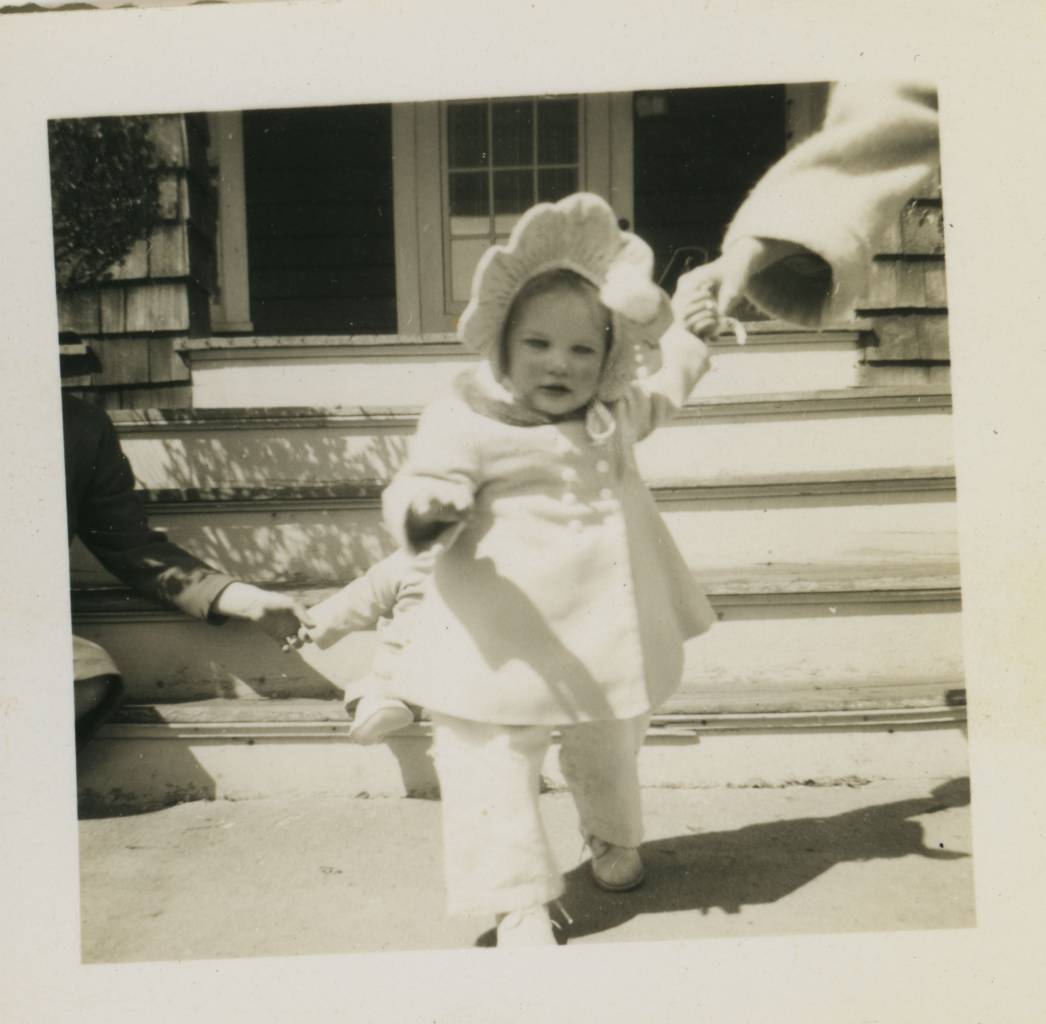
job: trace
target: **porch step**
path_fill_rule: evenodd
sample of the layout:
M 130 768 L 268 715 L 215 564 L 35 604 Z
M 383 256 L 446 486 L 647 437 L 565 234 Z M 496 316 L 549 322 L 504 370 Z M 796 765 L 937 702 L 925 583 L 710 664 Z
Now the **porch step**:
M 950 466 L 753 475 L 735 474 L 700 483 L 663 480 L 652 489 L 667 524 L 689 564 L 697 571 L 784 564 L 868 564 L 901 560 L 921 561 L 954 558 L 957 552 L 954 474 Z M 384 481 L 360 480 L 350 483 L 169 489 L 146 492 L 152 524 L 168 531 L 170 538 L 205 560 L 236 575 L 262 582 L 352 579 L 364 571 L 392 546 L 381 520 L 380 493 Z M 75 544 L 72 559 L 74 584 L 97 585 L 114 581 L 83 548 Z
M 179 346 L 192 371 L 194 403 L 197 407 L 278 405 L 425 404 L 448 386 L 456 374 L 476 360 L 451 334 L 420 337 L 395 335 L 275 337 L 220 336 L 185 340 Z M 864 344 L 873 339 L 857 329 L 808 331 L 775 320 L 749 325 L 749 344 L 737 347 L 732 336 L 725 335 L 714 343 L 714 369 L 701 385 L 704 395 L 719 395 L 771 391 L 845 388 L 861 383 Z
M 636 447 L 643 476 L 651 482 L 684 478 L 697 483 L 733 475 L 873 469 L 902 465 L 909 467 L 946 465 L 952 460 L 951 396 L 946 387 L 928 385 L 917 388 L 891 387 L 773 392 L 715 397 L 699 392 L 678 417 Z M 160 411 L 128 410 L 111 414 L 140 486 L 150 490 L 317 484 L 388 480 L 402 461 L 417 421 L 418 407 L 369 405 L 355 408 L 227 408 Z
M 878 694 L 879 706 L 891 707 L 917 694 L 960 689 L 962 680 L 959 579 L 954 561 L 932 565 L 793 567 L 706 575 L 703 580 L 721 620 L 710 633 L 689 643 L 683 685 L 671 708 L 700 714 L 710 706 L 735 712 L 796 710 L 797 693 L 805 694 L 805 709 L 843 707 L 848 694 Z M 324 652 L 311 647 L 289 654 L 245 624 L 232 622 L 218 629 L 152 605 L 119 589 L 74 592 L 73 621 L 77 634 L 103 644 L 121 667 L 131 700 L 146 703 L 224 698 L 253 700 L 259 697 L 334 700 L 346 685 L 368 671 L 375 641 L 373 633 L 354 633 Z M 296 591 L 307 605 L 332 592 L 331 586 Z
M 432 797 L 438 793 L 428 723 L 417 723 L 374 748 L 347 743 L 348 717 L 337 701 L 208 701 L 183 705 L 141 705 L 125 707 L 116 721 L 102 728 L 78 761 L 78 787 L 82 815 L 141 811 L 194 799 L 311 798 L 328 795 L 345 799 L 382 796 Z M 774 787 L 801 785 L 860 785 L 871 781 L 960 777 L 966 766 L 966 752 L 961 695 L 943 692 L 909 708 L 741 714 L 658 715 L 638 757 L 643 788 Z M 554 743 L 542 768 L 547 787 L 564 788 Z

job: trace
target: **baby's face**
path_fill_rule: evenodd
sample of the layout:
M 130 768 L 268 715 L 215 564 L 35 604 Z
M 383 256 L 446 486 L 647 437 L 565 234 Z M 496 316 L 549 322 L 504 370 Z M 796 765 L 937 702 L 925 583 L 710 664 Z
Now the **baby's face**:
M 572 289 L 561 288 L 531 297 L 517 310 L 506 336 L 507 377 L 518 400 L 528 408 L 550 416 L 564 416 L 584 406 L 596 393 L 606 352 L 608 315 L 597 302 L 595 295 L 590 299 Z

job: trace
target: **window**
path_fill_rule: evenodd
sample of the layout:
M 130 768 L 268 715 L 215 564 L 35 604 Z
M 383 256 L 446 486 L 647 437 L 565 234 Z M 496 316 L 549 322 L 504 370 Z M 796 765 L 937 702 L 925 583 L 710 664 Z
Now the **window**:
M 475 266 L 488 245 L 505 240 L 521 214 L 537 201 L 553 201 L 580 189 L 604 196 L 623 220 L 632 219 L 632 94 L 600 94 L 596 95 L 499 98 L 393 105 L 393 165 L 396 236 L 396 289 L 399 333 L 405 336 L 451 334 L 466 303 Z
M 538 201 L 554 201 L 576 191 L 583 178 L 579 140 L 581 135 L 579 100 L 575 97 L 529 98 L 448 102 L 443 109 L 444 164 L 446 265 L 450 268 L 445 278 L 447 306 L 467 302 L 473 271 L 482 254 L 491 244 L 504 241 L 521 214 Z
M 654 248 L 659 276 L 668 268 L 667 288 L 682 264 L 672 256 L 715 255 L 728 216 L 764 168 L 817 124 L 824 101 L 824 86 L 791 85 L 650 92 L 504 98 L 208 115 L 219 197 L 218 292 L 212 299 L 212 326 L 216 332 L 314 334 L 397 334 L 404 338 L 450 334 L 464 307 L 476 262 L 490 244 L 505 240 L 521 213 L 536 201 L 553 200 L 578 189 L 597 193 Z

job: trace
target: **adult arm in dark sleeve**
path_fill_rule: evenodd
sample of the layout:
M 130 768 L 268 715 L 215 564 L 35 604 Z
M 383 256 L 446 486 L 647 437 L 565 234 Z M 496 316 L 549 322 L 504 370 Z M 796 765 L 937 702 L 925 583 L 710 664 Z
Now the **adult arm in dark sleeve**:
M 106 569 L 132 589 L 164 604 L 175 606 L 195 618 L 209 618 L 216 598 L 235 578 L 210 566 L 173 543 L 149 525 L 141 496 L 135 490 L 132 469 L 120 446 L 116 431 L 105 414 L 81 403 L 72 407 L 68 398 L 62 405 L 66 420 L 67 483 L 74 489 L 70 503 L 70 528 Z
M 294 635 L 301 624 L 309 619 L 303 606 L 293 597 L 246 584 L 200 560 L 149 526 L 142 497 L 135 491 L 133 473 L 109 418 L 101 411 L 67 395 L 63 399 L 65 438 L 69 536 L 78 535 L 86 547 L 114 576 L 143 595 L 178 608 L 190 616 L 218 623 L 227 616 L 253 621 L 279 639 Z

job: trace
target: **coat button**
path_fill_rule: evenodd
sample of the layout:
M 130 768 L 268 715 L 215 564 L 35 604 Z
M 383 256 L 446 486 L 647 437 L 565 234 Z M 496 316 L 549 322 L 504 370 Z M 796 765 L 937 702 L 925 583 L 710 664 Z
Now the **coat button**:
M 596 463 L 596 468 L 598 472 L 603 473 L 608 473 L 610 468 L 608 460 L 602 459 Z

